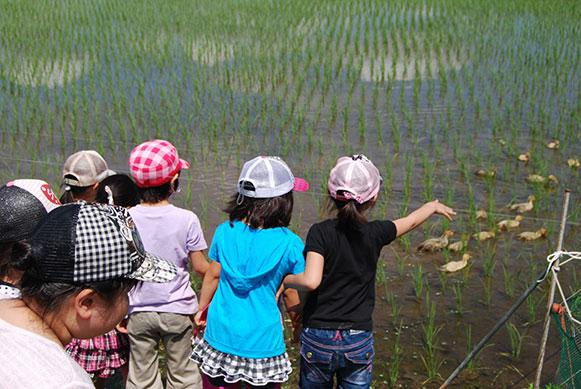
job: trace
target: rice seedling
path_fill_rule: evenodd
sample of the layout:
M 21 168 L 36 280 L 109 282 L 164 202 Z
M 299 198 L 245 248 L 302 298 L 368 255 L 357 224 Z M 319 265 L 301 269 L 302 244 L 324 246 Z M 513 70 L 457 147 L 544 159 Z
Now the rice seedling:
M 462 316 L 464 314 L 463 295 L 464 282 L 460 282 L 454 284 L 453 287 L 454 296 L 455 300 L 455 311 L 458 315 Z
M 396 260 L 396 268 L 400 278 L 404 276 L 405 270 L 405 259 L 403 255 L 401 255 L 394 251 L 394 253 Z
M 396 297 L 393 292 L 391 292 L 387 294 L 387 300 L 390 306 L 391 317 L 392 323 L 395 326 L 399 318 L 400 310 L 401 310 L 397 303 Z
M 411 272 L 411 276 L 413 281 L 413 286 L 416 300 L 421 300 L 423 293 L 425 285 L 425 275 L 423 267 L 420 263 L 419 265 L 415 266 Z
M 395 339 L 390 359 L 388 381 L 388 387 L 392 388 L 396 387 L 398 380 L 400 376 L 400 370 L 401 358 L 403 354 L 403 348 L 401 345 L 401 339 L 400 341 L 403 325 L 403 321 L 400 321 L 399 325 L 395 332 Z
M 533 293 L 527 297 L 526 302 L 527 311 L 528 317 L 528 325 L 532 325 L 536 322 L 537 318 L 537 308 L 538 302 L 539 301 L 535 300 Z
M 526 337 L 523 333 L 521 333 L 518 329 L 513 323 L 509 321 L 505 326 L 506 329 L 509 336 L 510 344 L 511 348 L 510 355 L 514 360 L 519 360 L 522 350 L 523 342 Z
M 503 272 L 504 290 L 508 297 L 513 297 L 515 292 L 516 285 L 515 284 L 516 279 L 506 264 L 503 264 Z
M 439 342 L 439 334 L 442 328 L 441 326 L 437 326 L 435 322 L 436 316 L 436 304 L 430 301 L 429 294 L 426 294 L 426 302 L 428 316 L 424 325 L 422 325 L 423 339 L 423 352 L 421 356 L 421 359 L 425 367 L 427 378 L 426 382 L 433 380 L 439 376 L 439 370 L 444 361 L 437 356 L 437 345 Z

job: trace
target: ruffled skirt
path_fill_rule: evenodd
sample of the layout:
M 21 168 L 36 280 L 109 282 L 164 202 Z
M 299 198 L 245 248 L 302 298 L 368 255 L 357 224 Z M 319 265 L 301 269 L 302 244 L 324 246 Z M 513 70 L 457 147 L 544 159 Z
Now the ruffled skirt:
M 201 371 L 206 375 L 215 378 L 220 377 L 227 383 L 235 383 L 240 381 L 244 381 L 252 385 L 258 386 L 265 385 L 269 383 L 281 383 L 287 381 L 292 370 L 291 364 L 286 352 L 278 356 L 266 358 L 247 358 L 225 353 L 215 349 L 203 339 L 194 338 L 193 349 L 191 359 L 198 364 Z

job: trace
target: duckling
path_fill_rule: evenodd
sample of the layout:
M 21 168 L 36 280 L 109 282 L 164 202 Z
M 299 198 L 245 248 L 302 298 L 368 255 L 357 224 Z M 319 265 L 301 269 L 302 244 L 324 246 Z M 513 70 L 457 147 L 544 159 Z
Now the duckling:
M 532 210 L 534 206 L 533 203 L 535 199 L 535 195 L 530 195 L 527 202 L 522 203 L 518 203 L 510 205 L 508 205 L 508 208 L 512 211 L 517 211 L 518 213 L 522 213 L 527 212 Z
M 485 210 L 481 209 L 476 211 L 476 220 L 487 220 L 488 218 L 487 212 Z
M 536 174 L 529 174 L 525 179 L 527 182 L 532 183 L 540 183 L 542 184 L 546 182 L 547 180 L 547 178 L 543 176 Z
M 571 168 L 578 169 L 581 165 L 579 159 L 575 158 L 569 158 L 567 161 L 568 166 Z
M 551 174 L 547 178 L 547 185 L 557 185 L 559 182 L 556 176 Z
M 472 236 L 475 240 L 482 241 L 488 240 L 494 238 L 495 236 L 495 232 L 493 231 L 481 231 L 481 232 L 473 234 Z
M 517 235 L 518 238 L 525 241 L 530 241 L 538 239 L 542 237 L 546 237 L 547 235 L 547 230 L 544 228 L 540 228 L 539 230 L 532 232 L 523 232 Z
M 423 242 L 417 247 L 417 251 L 424 252 L 432 252 L 441 250 L 448 245 L 448 238 L 454 235 L 454 232 L 450 230 L 445 230 L 443 235 L 438 238 L 432 238 L 427 240 Z
M 467 246 L 467 242 L 465 240 L 461 240 L 449 244 L 447 248 L 449 251 L 454 252 L 458 252 L 462 250 Z
M 518 156 L 518 160 L 522 162 L 528 163 L 530 159 L 530 152 L 525 152 L 527 153 L 521 154 Z
M 445 264 L 440 267 L 440 271 L 447 272 L 455 272 L 460 270 L 466 267 L 469 259 L 471 259 L 471 255 L 467 253 L 464 253 L 460 261 L 452 261 Z
M 498 228 L 502 231 L 506 231 L 517 228 L 522 220 L 524 219 L 521 215 L 517 215 L 514 220 L 511 219 L 503 220 L 497 223 Z
M 527 182 L 532 183 L 536 183 L 548 185 L 556 185 L 558 184 L 558 180 L 556 176 L 552 174 L 546 177 L 536 174 L 529 174 L 525 179 Z
M 550 149 L 559 149 L 560 147 L 560 141 L 558 140 L 555 140 L 548 142 L 546 146 Z
M 496 173 L 496 168 L 493 168 L 489 170 L 482 169 L 478 169 L 474 174 L 479 177 L 488 177 L 492 178 L 495 177 Z

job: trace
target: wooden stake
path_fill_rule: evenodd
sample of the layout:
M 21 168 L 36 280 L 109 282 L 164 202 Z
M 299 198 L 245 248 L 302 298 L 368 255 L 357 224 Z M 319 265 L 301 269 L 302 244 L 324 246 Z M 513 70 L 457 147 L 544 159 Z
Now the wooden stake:
M 539 389 L 546 347 L 550 325 L 550 314 L 553 302 L 554 302 L 554 297 L 556 285 L 556 277 L 553 275 L 551 282 L 544 323 L 543 333 L 541 341 L 539 354 L 537 362 L 537 367 L 534 386 L 535 389 Z M 560 228 L 557 251 L 561 251 L 563 243 L 570 194 L 570 190 L 566 188 L 565 192 L 563 209 Z M 553 267 L 557 271 L 559 264 L 559 259 L 557 259 Z

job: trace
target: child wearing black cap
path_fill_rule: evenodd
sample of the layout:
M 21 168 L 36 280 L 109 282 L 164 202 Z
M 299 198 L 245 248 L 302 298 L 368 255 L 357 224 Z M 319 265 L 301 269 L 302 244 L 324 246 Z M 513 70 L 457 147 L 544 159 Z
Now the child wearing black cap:
M 107 205 L 93 205 L 78 203 L 60 207 L 49 213 L 42 221 L 29 241 L 28 251 L 22 262 L 21 299 L 0 300 L 0 341 L 5 351 L 0 354 L 0 368 L 1 386 L 8 388 L 94 388 L 90 378 L 64 351 L 62 346 L 68 343 L 72 337 L 89 338 L 110 330 L 127 314 L 128 292 L 138 281 L 167 282 L 174 278 L 177 272 L 174 265 L 144 251 L 138 232 L 126 209 Z
M 20 298 L 20 292 L 18 285 L 20 281 L 21 272 L 18 268 L 20 260 L 24 251 L 21 241 L 30 237 L 34 229 L 44 216 L 53 209 L 61 204 L 46 181 L 31 179 L 19 179 L 8 183 L 0 188 L 0 299 Z

